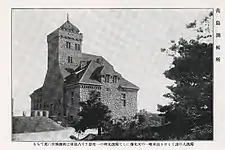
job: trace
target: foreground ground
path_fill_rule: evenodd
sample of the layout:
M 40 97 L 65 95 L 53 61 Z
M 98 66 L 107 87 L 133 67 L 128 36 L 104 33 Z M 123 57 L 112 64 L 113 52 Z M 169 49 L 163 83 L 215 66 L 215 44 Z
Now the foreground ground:
M 85 133 L 79 134 L 75 132 L 74 133 L 74 128 L 69 127 L 62 130 L 53 131 L 41 132 L 22 133 L 14 134 L 12 136 L 12 140 L 17 142 L 24 141 L 28 142 L 29 141 L 33 142 L 34 141 L 68 141 L 75 141 L 69 138 L 71 137 L 69 136 L 73 135 L 79 139 L 81 139 L 85 137 L 89 134 L 97 134 L 97 130 L 87 130 Z

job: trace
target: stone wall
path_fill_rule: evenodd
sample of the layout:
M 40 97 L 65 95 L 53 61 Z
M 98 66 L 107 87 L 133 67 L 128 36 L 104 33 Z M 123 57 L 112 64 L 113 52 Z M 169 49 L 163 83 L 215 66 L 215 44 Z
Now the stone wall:
M 134 116 L 137 112 L 137 91 L 127 90 L 123 90 L 118 88 L 118 83 L 112 83 L 112 81 L 110 80 L 111 83 L 104 83 L 102 87 L 102 102 L 108 106 L 111 111 L 113 119 L 120 118 L 124 116 L 128 118 Z M 122 93 L 126 94 L 126 98 L 122 100 Z M 124 107 L 124 100 L 125 100 L 126 105 Z
M 68 117 L 70 116 L 74 116 L 72 117 L 76 116 L 79 111 L 80 94 L 80 85 L 74 85 L 76 86 L 67 87 L 65 92 L 64 99 L 64 116 Z M 73 91 L 73 96 L 72 94 Z
M 80 90 L 80 101 L 85 101 L 89 99 L 90 99 L 90 93 L 93 91 L 97 91 L 101 92 L 101 87 L 99 86 L 92 85 L 82 84 Z
M 104 104 L 108 106 L 111 111 L 111 114 L 113 119 L 120 118 L 124 116 L 127 118 L 134 116 L 137 112 L 137 90 L 119 89 L 118 87 L 118 83 L 103 83 L 100 90 L 98 87 L 93 88 L 95 87 L 93 86 L 82 86 L 80 90 L 80 100 L 83 101 L 88 100 L 89 98 L 90 92 L 94 90 L 99 91 L 101 94 L 101 100 L 103 103 Z M 126 106 L 124 106 L 124 101 L 121 96 L 123 92 L 124 93 L 126 94 Z

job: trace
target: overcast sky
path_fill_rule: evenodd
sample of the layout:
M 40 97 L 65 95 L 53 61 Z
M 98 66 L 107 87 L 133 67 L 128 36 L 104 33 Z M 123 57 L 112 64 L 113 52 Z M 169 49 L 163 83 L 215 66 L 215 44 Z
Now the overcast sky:
M 164 77 L 163 72 L 168 69 L 172 61 L 170 57 L 160 51 L 161 48 L 169 48 L 171 40 L 177 40 L 181 37 L 192 37 L 194 32 L 185 28 L 185 24 L 193 21 L 201 19 L 208 14 L 210 10 L 198 9 L 149 9 L 76 9 L 54 9 L 50 10 L 44 9 L 21 9 L 12 11 L 12 95 L 14 99 L 14 107 L 16 116 L 22 112 L 30 109 L 30 99 L 29 95 L 36 89 L 42 86 L 47 69 L 47 35 L 63 24 L 66 20 L 66 13 L 69 13 L 69 18 L 72 23 L 79 28 L 83 35 L 83 45 L 82 52 L 87 53 L 101 55 L 113 65 L 116 71 L 120 72 L 128 80 L 140 87 L 138 94 L 138 109 L 146 109 L 152 112 L 157 112 L 157 104 L 165 104 L 170 101 L 162 96 L 168 91 L 166 86 L 171 84 L 172 82 Z

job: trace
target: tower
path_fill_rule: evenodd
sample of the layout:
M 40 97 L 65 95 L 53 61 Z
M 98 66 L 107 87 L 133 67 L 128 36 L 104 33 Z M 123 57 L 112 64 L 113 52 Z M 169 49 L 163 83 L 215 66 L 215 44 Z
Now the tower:
M 58 28 L 47 36 L 48 50 L 48 65 L 47 72 L 43 86 L 42 91 L 42 95 L 43 103 L 46 103 L 50 105 L 47 107 L 50 113 L 50 116 L 59 116 L 63 114 L 62 112 L 63 108 L 62 107 L 64 92 L 64 78 L 70 74 L 67 70 L 67 68 L 75 69 L 79 64 L 82 53 L 82 43 L 83 37 L 82 33 L 80 33 L 79 29 L 71 23 L 69 19 L 69 15 L 67 13 L 67 19 L 65 23 L 63 24 Z
M 52 59 L 54 59 L 54 61 L 58 61 L 60 67 L 63 72 L 66 68 L 75 68 L 79 63 L 79 58 L 81 57 L 82 49 L 82 43 L 83 37 L 82 33 L 80 33 L 79 29 L 71 23 L 69 19 L 69 15 L 67 13 L 67 19 L 65 23 L 63 24 L 57 29 L 47 36 L 48 48 L 48 68 L 51 67 L 52 63 Z

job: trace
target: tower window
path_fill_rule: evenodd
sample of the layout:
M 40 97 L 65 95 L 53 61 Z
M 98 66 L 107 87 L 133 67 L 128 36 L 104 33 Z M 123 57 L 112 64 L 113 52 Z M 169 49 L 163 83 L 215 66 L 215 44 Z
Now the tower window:
M 66 44 L 66 48 L 71 48 L 71 43 L 67 41 Z
M 123 100 L 123 105 L 125 108 L 126 104 L 126 100 Z
M 73 61 L 72 62 L 72 57 L 70 56 L 68 56 L 68 63 L 72 63 Z
M 76 45 L 78 46 L 78 50 L 80 50 L 80 44 Z
M 74 92 L 71 92 L 71 105 L 74 105 Z
M 75 50 L 79 49 L 78 48 L 78 44 L 75 44 Z

